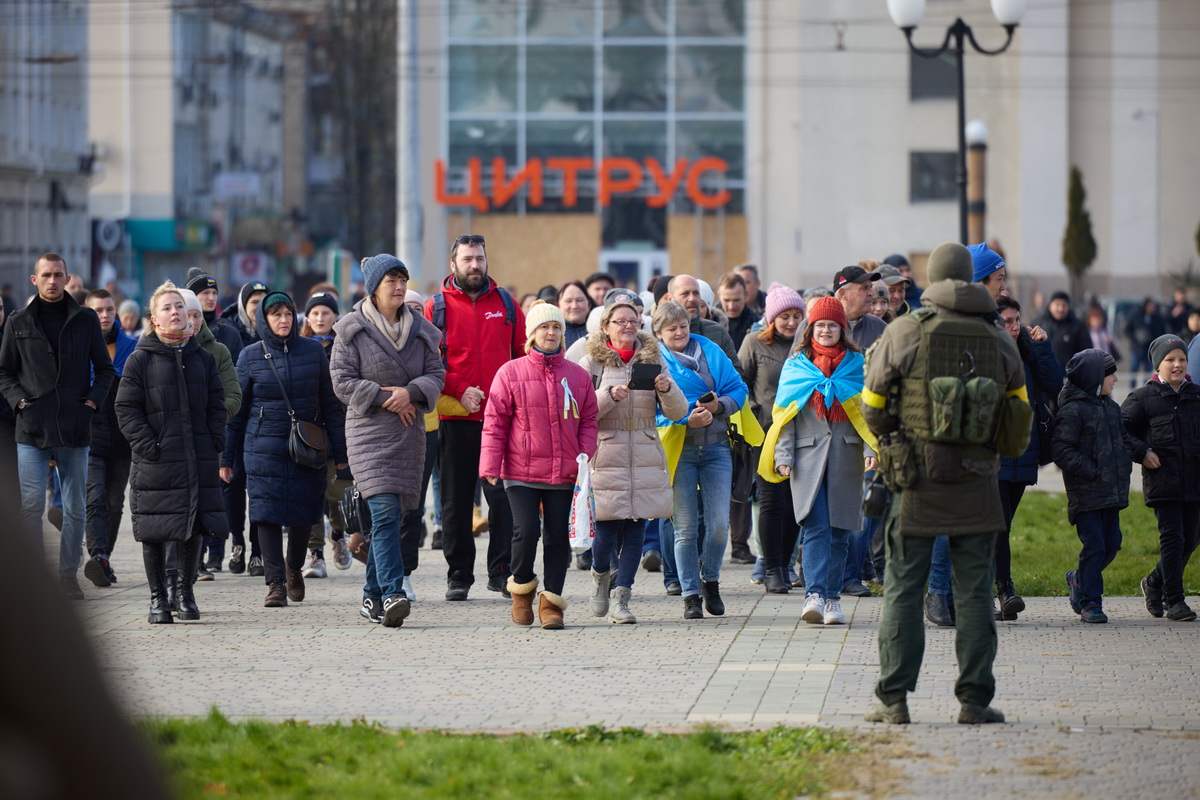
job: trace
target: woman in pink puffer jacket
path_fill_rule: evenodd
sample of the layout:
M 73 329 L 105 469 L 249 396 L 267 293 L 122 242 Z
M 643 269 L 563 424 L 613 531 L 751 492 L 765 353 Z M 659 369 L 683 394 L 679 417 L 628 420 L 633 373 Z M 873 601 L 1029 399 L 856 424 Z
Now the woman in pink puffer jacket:
M 530 625 L 534 619 L 532 604 L 538 585 L 534 563 L 544 517 L 544 589 L 538 596 L 538 619 L 544 629 L 561 629 L 567 604 L 561 595 L 570 561 L 569 516 L 580 452 L 591 458 L 597 445 L 597 403 L 588 371 L 564 359 L 563 340 L 565 321 L 558 307 L 538 301 L 526 313 L 527 356 L 503 364 L 493 380 L 485 413 L 479 475 L 493 484 L 502 479 L 513 514 L 514 530 L 511 554 L 512 573 L 507 584 L 513 600 L 511 616 L 515 624 Z

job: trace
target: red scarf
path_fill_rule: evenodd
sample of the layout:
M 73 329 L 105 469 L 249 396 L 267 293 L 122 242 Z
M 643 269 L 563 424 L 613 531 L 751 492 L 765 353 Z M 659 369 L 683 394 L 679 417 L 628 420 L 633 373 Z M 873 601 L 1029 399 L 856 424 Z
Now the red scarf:
M 617 353 L 623 363 L 628 364 L 636 353 L 636 349 L 625 350 L 614 347 L 611 342 L 606 342 L 606 346 L 611 350 Z
M 847 351 L 844 345 L 840 340 L 835 346 L 824 346 L 814 340 L 809 345 L 809 357 L 812 362 L 825 376 L 830 377 L 844 358 Z M 818 419 L 826 419 L 832 423 L 850 421 L 841 405 L 835 400 L 832 407 L 827 406 L 824 396 L 819 391 L 814 391 L 808 403 L 816 412 Z

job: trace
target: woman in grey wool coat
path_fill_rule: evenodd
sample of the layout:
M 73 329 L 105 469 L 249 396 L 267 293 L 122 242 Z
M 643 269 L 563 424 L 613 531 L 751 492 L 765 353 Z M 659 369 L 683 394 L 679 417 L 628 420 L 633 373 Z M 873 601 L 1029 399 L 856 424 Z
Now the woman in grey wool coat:
M 336 337 L 330 359 L 335 394 L 347 405 L 346 432 L 350 468 L 371 513 L 372 532 L 360 615 L 369 621 L 398 628 L 411 611 L 410 601 L 404 589 L 406 578 L 400 543 L 400 526 L 405 509 L 416 508 L 423 475 L 426 441 L 423 415 L 433 409 L 444 382 L 445 368 L 440 355 L 441 331 L 405 303 L 409 276 L 406 266 L 394 255 L 380 254 L 364 260 L 362 267 L 367 296 L 334 326 Z

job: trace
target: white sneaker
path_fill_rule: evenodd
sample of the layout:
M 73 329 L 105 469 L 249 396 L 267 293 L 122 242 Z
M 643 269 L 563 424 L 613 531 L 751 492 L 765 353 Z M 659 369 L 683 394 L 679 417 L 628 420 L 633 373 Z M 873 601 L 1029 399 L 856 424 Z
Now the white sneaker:
M 417 598 L 413 586 L 411 576 L 405 576 L 402 585 L 402 590 L 410 602 L 416 602 Z
M 335 566 L 340 570 L 344 570 L 349 569 L 353 561 L 353 557 L 348 546 L 347 536 L 343 535 L 340 539 L 330 541 L 334 556 Z
M 327 570 L 325 561 L 314 553 L 310 553 L 308 562 L 302 571 L 302 576 L 306 578 L 323 578 L 327 577 Z
M 811 624 L 821 624 L 824 620 L 825 601 L 819 594 L 807 592 L 801 618 L 805 622 Z
M 845 618 L 840 606 L 840 599 L 829 599 L 825 601 L 823 621 L 824 625 L 841 624 L 845 624 Z

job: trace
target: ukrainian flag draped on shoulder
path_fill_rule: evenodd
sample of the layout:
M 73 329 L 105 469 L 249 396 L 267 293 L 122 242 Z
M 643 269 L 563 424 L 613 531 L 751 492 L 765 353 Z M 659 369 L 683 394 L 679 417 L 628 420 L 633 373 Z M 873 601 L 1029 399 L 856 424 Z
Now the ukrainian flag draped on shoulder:
M 762 445 L 764 432 L 749 407 L 747 386 L 738 374 L 729 358 L 717 344 L 703 336 L 692 334 L 691 338 L 699 344 L 716 387 L 713 391 L 718 396 L 728 396 L 741 408 L 727 420 L 730 427 L 737 431 L 753 446 Z M 698 399 L 711 390 L 696 372 L 679 362 L 670 349 L 663 345 L 661 350 L 672 379 L 679 387 L 688 401 L 688 412 L 679 420 L 671 420 L 660 412 L 657 416 L 657 426 L 664 450 L 672 483 L 684 442 L 687 418 L 695 408 Z
M 869 430 L 861 413 L 861 395 L 864 384 L 864 356 L 860 353 L 848 352 L 830 376 L 825 376 L 811 360 L 800 353 L 793 354 L 785 363 L 781 373 L 772 414 L 772 424 L 766 436 L 759 463 L 759 475 L 769 482 L 781 482 L 787 479 L 775 472 L 774 451 L 782 427 L 790 422 L 809 401 L 814 391 L 820 391 L 829 406 L 834 399 L 840 404 L 854 427 L 872 449 L 877 447 L 876 439 Z

